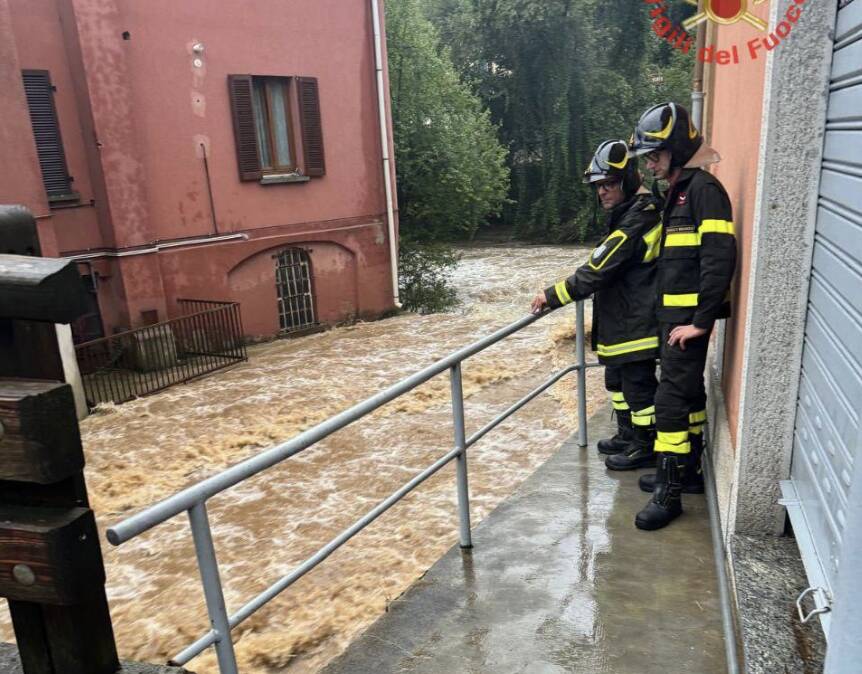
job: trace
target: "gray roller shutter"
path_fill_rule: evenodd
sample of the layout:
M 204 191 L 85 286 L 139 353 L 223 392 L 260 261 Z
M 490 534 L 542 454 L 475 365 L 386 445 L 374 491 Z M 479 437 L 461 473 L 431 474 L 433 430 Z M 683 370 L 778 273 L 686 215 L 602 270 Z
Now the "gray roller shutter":
M 860 577 L 860 568 L 848 568 L 845 545 L 849 539 L 862 536 L 857 515 L 855 480 L 862 480 L 862 323 L 862 1 L 857 0 L 839 9 L 836 29 L 809 296 L 790 482 L 781 484 L 813 592 L 809 593 L 819 608 L 828 609 L 847 586 L 848 573 Z M 820 618 L 827 635 L 833 629 L 831 612 L 824 612 Z

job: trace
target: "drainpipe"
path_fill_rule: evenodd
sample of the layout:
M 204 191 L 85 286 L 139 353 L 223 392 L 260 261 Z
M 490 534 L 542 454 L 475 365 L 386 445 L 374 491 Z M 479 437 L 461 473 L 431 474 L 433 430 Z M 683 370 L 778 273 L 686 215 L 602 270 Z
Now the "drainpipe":
M 692 86 L 692 92 L 691 96 L 692 104 L 692 120 L 695 127 L 703 134 L 703 125 L 704 91 L 703 93 L 704 64 L 699 55 L 705 44 L 707 22 L 703 21 L 698 25 L 695 42 L 695 62 Z M 703 11 L 704 0 L 698 0 L 698 13 Z
M 736 624 L 734 618 L 732 592 L 727 572 L 727 555 L 721 529 L 720 511 L 717 496 L 717 486 L 714 469 L 716 464 L 713 455 L 711 445 L 702 458 L 706 496 L 719 594 L 719 601 L 724 639 L 727 674 L 739 674 L 740 670 L 737 643 Z M 705 45 L 707 21 L 698 24 L 695 42 L 696 47 L 691 99 L 692 103 L 692 123 L 703 135 L 704 109 L 704 93 L 703 88 L 704 64 L 698 56 Z M 717 339 L 716 347 L 723 352 L 723 324 L 719 329 L 721 339 Z M 704 0 L 698 0 L 698 13 L 703 11 Z
M 396 239 L 392 184 L 390 151 L 388 139 L 388 128 L 386 110 L 386 101 L 383 72 L 384 68 L 382 50 L 382 41 L 379 0 L 371 0 L 371 7 L 374 38 L 375 66 L 377 82 L 378 113 L 380 127 L 383 179 L 385 191 L 387 214 L 387 226 L 391 267 L 391 278 L 393 293 L 393 300 L 396 307 L 400 308 L 398 276 L 398 253 Z

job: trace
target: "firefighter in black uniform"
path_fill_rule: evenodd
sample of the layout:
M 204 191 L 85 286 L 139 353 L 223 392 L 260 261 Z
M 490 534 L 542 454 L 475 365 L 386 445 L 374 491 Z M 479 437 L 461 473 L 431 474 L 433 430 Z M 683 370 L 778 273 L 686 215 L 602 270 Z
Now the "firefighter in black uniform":
M 593 316 L 593 346 L 601 363 L 606 365 L 606 384 L 618 417 L 619 430 L 616 437 L 602 442 L 602 453 L 607 454 L 606 465 L 614 470 L 626 470 L 652 465 L 655 421 L 654 396 L 657 384 L 655 373 L 659 344 L 655 311 L 655 287 L 656 259 L 661 236 L 659 201 L 644 188 L 634 159 L 629 156 L 625 141 L 606 141 L 599 146 L 585 174 L 584 182 L 593 185 L 607 217 L 608 234 L 575 274 L 540 293 L 532 302 L 534 314 L 546 307 L 555 308 L 594 295 Z
M 703 143 L 703 138 L 691 123 L 687 110 L 673 102 L 652 107 L 641 116 L 630 144 L 631 154 L 645 157 L 647 170 L 658 180 L 667 180 L 669 187 L 663 198 L 663 228 L 657 278 L 657 310 L 661 340 L 661 375 L 655 399 L 657 436 L 655 443 L 657 474 L 640 478 L 641 489 L 654 492 L 650 502 L 636 517 L 636 527 L 648 530 L 663 528 L 682 513 L 681 492 L 703 492 L 703 484 L 699 464 L 703 448 L 703 430 L 706 419 L 706 397 L 703 375 L 710 336 L 715 320 L 730 317 L 729 292 L 737 255 L 730 200 L 721 183 L 701 167 L 719 160 L 717 154 Z

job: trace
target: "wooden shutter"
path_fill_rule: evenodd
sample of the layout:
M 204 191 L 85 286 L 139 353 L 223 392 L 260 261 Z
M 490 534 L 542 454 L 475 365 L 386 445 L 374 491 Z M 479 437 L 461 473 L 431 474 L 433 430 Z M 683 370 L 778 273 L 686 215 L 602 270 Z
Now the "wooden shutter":
M 22 76 L 44 184 L 49 199 L 61 200 L 75 197 L 72 189 L 56 112 L 49 72 L 44 70 L 23 70 Z
M 258 150 L 258 145 L 253 106 L 253 100 L 252 79 L 251 75 L 229 75 L 228 80 L 240 180 L 245 181 L 259 180 L 262 174 Z
M 317 79 L 312 77 L 297 77 L 297 81 L 300 120 L 305 168 L 305 174 L 309 176 L 323 176 L 325 172 L 325 165 L 321 118 L 318 85 Z

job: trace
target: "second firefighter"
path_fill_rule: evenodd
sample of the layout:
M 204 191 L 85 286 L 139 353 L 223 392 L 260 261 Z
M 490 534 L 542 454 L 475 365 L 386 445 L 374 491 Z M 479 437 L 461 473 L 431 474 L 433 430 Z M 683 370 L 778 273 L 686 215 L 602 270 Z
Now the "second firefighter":
M 661 238 L 660 203 L 643 185 L 636 161 L 629 157 L 627 143 L 619 140 L 604 142 L 597 148 L 583 180 L 592 186 L 606 215 L 607 235 L 582 266 L 571 276 L 548 288 L 534 298 L 531 309 L 536 314 L 546 307 L 555 308 L 593 295 L 593 346 L 600 362 L 606 366 L 606 385 L 611 395 L 619 426 L 617 436 L 600 444 L 600 452 L 607 454 L 606 466 L 615 470 L 629 470 L 654 464 L 653 444 L 655 436 L 654 397 L 657 385 L 655 374 L 659 346 L 655 288 L 656 262 Z

